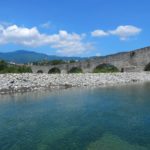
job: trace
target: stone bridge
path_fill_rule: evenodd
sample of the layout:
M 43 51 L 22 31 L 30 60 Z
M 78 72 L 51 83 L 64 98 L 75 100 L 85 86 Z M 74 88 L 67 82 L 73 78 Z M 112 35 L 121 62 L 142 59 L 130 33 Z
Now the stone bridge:
M 33 73 L 41 72 L 46 73 L 47 73 L 52 69 L 56 69 L 60 70 L 60 73 L 67 73 L 74 67 L 81 68 L 84 73 L 91 73 L 98 65 L 103 64 L 110 64 L 116 67 L 121 71 L 128 72 L 135 72 L 144 71 L 145 66 L 149 63 L 150 63 L 150 47 L 146 47 L 144 48 L 128 52 L 119 53 L 111 55 L 101 57 L 97 57 L 74 63 L 63 64 L 59 65 L 51 66 L 31 66 Z

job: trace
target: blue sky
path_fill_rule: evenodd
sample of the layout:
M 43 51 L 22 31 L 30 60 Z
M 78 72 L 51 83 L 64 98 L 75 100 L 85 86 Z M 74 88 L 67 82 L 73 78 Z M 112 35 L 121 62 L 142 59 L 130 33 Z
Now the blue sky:
M 5 52 L 23 49 L 55 55 L 78 56 L 84 56 L 105 55 L 122 51 L 132 50 L 150 45 L 150 20 L 149 22 L 150 10 L 149 8 L 150 4 L 150 0 L 0 0 L 0 52 Z

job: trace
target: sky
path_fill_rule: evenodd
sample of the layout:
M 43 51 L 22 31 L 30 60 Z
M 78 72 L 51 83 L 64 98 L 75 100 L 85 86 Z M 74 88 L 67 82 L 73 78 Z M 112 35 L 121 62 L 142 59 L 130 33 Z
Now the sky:
M 150 0 L 0 0 L 0 52 L 8 52 L 18 50 L 28 50 L 52 55 L 67 56 L 79 56 L 83 57 L 94 56 L 102 56 L 115 53 L 132 50 L 148 46 L 150 46 L 150 8 L 149 10 Z

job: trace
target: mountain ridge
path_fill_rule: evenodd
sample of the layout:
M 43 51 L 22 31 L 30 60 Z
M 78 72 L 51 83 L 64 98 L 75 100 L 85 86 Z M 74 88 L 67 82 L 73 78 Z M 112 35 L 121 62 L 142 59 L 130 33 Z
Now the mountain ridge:
M 4 60 L 8 62 L 23 63 L 29 63 L 37 61 L 47 60 L 51 61 L 52 60 L 67 60 L 65 61 L 72 60 L 83 60 L 86 58 L 78 57 L 69 57 L 63 56 L 49 55 L 42 53 L 40 53 L 32 51 L 25 50 L 21 49 L 23 50 L 18 50 L 10 52 L 0 52 L 0 60 Z

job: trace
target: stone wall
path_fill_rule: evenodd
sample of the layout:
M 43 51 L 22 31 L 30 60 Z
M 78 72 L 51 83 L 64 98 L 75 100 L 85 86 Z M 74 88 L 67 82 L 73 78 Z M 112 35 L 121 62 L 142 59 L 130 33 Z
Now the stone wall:
M 117 67 L 120 71 L 129 72 L 138 72 L 143 71 L 145 67 L 150 61 L 150 47 L 145 47 L 147 48 L 144 48 L 128 52 L 119 53 L 111 55 L 101 57 L 97 57 L 86 60 L 79 62 L 69 64 L 65 64 L 52 66 L 31 66 L 33 73 L 37 73 L 38 70 L 42 70 L 44 73 L 48 73 L 49 70 L 55 67 L 59 68 L 62 74 L 63 73 L 67 73 L 71 68 L 76 67 L 77 67 L 82 69 L 84 73 L 91 72 L 93 72 L 94 68 L 99 65 L 105 63 L 111 64 Z

